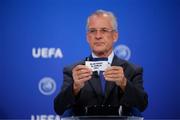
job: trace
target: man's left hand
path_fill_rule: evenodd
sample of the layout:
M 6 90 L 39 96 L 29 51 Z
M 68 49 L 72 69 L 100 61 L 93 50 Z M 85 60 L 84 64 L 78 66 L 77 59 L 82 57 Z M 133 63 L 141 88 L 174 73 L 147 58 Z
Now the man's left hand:
M 124 74 L 123 68 L 119 66 L 112 66 L 108 68 L 107 68 L 104 73 L 105 80 L 110 81 L 112 81 L 116 83 L 116 85 L 120 86 L 123 91 L 124 91 L 127 83 L 127 80 Z

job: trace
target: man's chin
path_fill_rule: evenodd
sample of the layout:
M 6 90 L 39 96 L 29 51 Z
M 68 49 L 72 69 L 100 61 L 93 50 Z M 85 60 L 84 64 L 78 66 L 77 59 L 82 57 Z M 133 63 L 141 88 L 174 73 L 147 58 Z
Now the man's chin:
M 97 55 L 101 55 L 99 56 L 106 54 L 106 51 L 104 50 L 94 50 L 96 51 L 92 51 Z

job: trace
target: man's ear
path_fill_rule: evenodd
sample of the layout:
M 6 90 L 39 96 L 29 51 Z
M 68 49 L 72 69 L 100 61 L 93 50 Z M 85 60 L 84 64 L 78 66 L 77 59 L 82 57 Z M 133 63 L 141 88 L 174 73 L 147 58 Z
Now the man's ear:
M 118 32 L 114 32 L 113 37 L 114 44 L 118 39 L 119 35 L 118 36 Z

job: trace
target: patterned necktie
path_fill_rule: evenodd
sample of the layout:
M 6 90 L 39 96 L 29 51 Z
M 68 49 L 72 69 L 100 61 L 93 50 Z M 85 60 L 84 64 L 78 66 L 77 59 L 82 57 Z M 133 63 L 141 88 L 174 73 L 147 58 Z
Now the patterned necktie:
M 103 74 L 103 71 L 100 71 L 99 76 L 100 79 L 101 81 L 102 92 L 104 96 L 105 94 L 105 87 L 106 81 Z
M 105 95 L 105 87 L 106 81 L 103 74 L 104 71 L 99 71 L 99 78 L 101 82 L 101 86 L 103 95 Z M 92 58 L 91 61 L 108 61 L 108 58 Z

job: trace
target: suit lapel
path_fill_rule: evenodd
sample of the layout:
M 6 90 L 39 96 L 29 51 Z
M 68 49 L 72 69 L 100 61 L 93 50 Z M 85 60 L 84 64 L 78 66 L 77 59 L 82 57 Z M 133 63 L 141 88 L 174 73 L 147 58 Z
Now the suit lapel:
M 97 75 L 93 76 L 92 75 L 92 79 L 88 81 L 90 85 L 93 90 L 95 95 L 96 95 L 96 98 L 98 102 L 98 104 L 101 104 L 103 99 L 101 85 L 101 81 L 99 80 L 99 76 Z
M 113 82 L 108 81 L 106 85 L 106 93 L 105 98 L 107 99 L 109 96 L 112 90 L 115 86 L 116 84 Z M 123 68 L 123 65 L 125 62 L 117 57 L 115 54 L 111 65 L 112 66 L 122 66 Z
M 102 94 L 101 85 L 101 81 L 99 80 L 99 76 L 97 72 L 93 72 L 92 78 L 91 79 L 87 81 L 90 86 L 93 90 L 95 94 L 96 94 L 98 98 L 97 98 L 99 102 L 100 102 L 102 98 L 101 97 L 100 95 Z M 79 64 L 85 65 L 85 61 L 87 60 L 91 60 L 92 58 L 92 56 L 87 57 L 83 62 L 82 62 Z
M 100 85 L 101 85 L 98 75 L 99 74 L 95 75 L 97 74 L 93 75 L 91 79 L 90 78 L 89 82 L 94 90 L 95 90 L 96 93 L 99 94 L 101 93 L 101 89 Z

